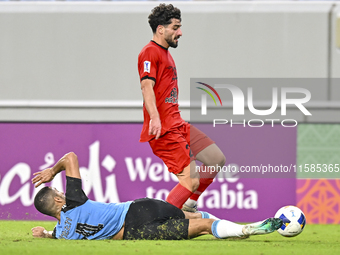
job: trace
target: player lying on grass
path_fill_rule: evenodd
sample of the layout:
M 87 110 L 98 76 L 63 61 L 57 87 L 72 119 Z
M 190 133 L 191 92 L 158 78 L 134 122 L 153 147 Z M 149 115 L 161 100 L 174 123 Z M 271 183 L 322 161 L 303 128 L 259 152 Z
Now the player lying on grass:
M 198 212 L 194 213 L 184 212 L 176 207 L 164 201 L 153 199 L 145 198 L 123 203 L 102 203 L 89 200 L 82 189 L 82 185 L 77 156 L 71 152 L 64 156 L 51 168 L 35 173 L 32 182 L 37 187 L 52 180 L 56 174 L 65 170 L 67 182 L 65 195 L 61 192 L 50 187 L 45 187 L 40 190 L 35 197 L 34 204 L 37 210 L 42 213 L 56 218 L 58 222 L 53 231 L 47 231 L 42 227 L 36 227 L 32 228 L 33 237 L 40 237 L 64 239 L 114 239 L 135 240 L 139 239 L 156 240 L 171 240 L 188 239 L 209 233 L 218 238 L 239 237 L 270 233 L 281 227 L 283 220 L 276 218 L 270 218 L 261 222 L 245 225 L 241 225 L 225 220 L 220 220 L 205 212 Z

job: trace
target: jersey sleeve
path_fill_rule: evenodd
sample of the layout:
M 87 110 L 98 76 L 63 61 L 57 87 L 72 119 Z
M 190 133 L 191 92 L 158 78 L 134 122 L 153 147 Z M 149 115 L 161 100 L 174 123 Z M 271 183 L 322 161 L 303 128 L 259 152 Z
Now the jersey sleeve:
M 88 198 L 82 189 L 82 184 L 81 179 L 67 176 L 66 177 L 67 182 L 66 187 L 66 195 L 65 193 L 66 201 L 66 206 L 68 210 L 79 206 L 85 203 L 88 199 Z
M 57 239 L 56 234 L 56 227 L 55 227 L 52 233 L 52 237 L 55 239 Z
M 157 52 L 154 48 L 150 47 L 144 49 L 143 50 L 138 57 L 138 69 L 140 77 L 140 81 L 144 80 L 145 79 L 150 79 L 156 82 L 158 65 L 158 57 Z

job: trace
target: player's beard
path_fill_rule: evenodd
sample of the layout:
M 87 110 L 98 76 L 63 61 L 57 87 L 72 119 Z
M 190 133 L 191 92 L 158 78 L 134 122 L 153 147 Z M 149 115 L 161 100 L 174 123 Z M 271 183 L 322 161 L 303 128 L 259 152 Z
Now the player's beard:
M 179 39 L 179 37 L 172 39 L 171 37 L 167 37 L 166 39 L 165 37 L 165 40 L 168 44 L 170 47 L 176 48 L 178 46 L 178 42 L 174 41 L 177 39 Z

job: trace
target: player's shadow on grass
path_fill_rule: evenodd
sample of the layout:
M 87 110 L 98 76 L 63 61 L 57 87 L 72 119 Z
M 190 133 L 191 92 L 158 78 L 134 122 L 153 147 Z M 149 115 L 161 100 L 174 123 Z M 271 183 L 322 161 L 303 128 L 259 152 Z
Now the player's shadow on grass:
M 219 239 L 214 237 L 210 237 L 202 238 L 203 236 L 200 238 L 191 239 L 191 241 L 241 241 L 249 239 L 249 237 L 234 237 L 222 239 Z

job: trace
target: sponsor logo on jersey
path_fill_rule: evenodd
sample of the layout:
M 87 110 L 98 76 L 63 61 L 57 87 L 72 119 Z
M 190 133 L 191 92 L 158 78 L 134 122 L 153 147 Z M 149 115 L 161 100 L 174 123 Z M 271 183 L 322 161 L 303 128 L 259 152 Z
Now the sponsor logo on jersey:
M 144 72 L 146 72 L 150 73 L 151 62 L 149 61 L 144 61 Z
M 178 102 L 178 95 L 177 88 L 173 88 L 170 93 L 170 97 L 168 97 L 165 99 L 165 103 L 173 103 L 177 104 Z
M 172 70 L 173 74 L 172 80 L 175 81 L 173 80 L 177 80 L 177 72 L 176 67 L 169 66 L 168 68 L 167 66 L 167 69 Z

